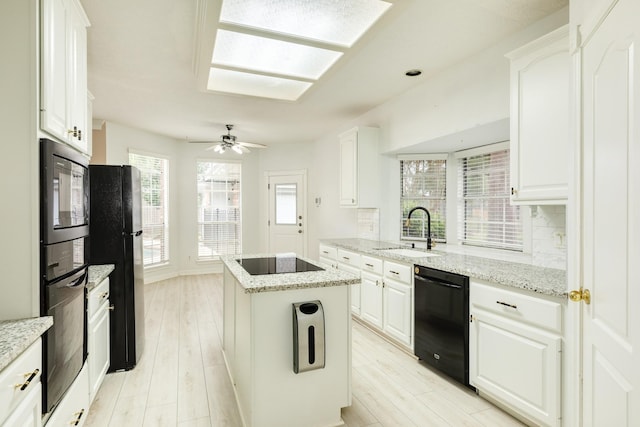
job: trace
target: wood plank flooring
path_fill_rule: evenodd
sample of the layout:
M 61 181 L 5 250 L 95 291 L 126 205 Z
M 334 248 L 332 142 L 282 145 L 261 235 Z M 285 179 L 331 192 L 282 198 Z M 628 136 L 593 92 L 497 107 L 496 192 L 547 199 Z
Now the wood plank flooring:
M 241 426 L 240 418 L 222 356 L 222 274 L 181 277 L 145 285 L 146 346 L 140 364 L 131 371 L 108 374 L 91 408 L 85 426 L 96 426 L 198 426 Z M 358 323 L 353 321 L 353 341 L 352 406 L 341 411 L 346 427 L 462 426 L 475 427 L 499 427 L 522 426 L 519 422 L 467 389 L 434 372 Z

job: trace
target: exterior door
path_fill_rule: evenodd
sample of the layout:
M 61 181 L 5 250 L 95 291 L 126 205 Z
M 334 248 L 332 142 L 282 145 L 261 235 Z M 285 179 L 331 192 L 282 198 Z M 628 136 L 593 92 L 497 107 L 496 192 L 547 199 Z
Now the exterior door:
M 283 175 L 270 174 L 268 178 L 269 245 L 269 254 L 292 252 L 302 256 L 306 256 L 306 235 L 305 172 Z
M 583 380 L 582 413 L 584 426 L 640 426 L 640 297 L 640 140 L 638 133 L 640 126 L 640 56 L 634 49 L 640 45 L 640 2 L 636 0 L 609 1 L 613 6 L 594 31 L 583 35 L 582 56 L 582 147 L 583 151 L 582 180 L 582 254 L 581 258 L 583 287 L 590 291 L 590 305 L 583 299 L 581 311 L 583 327 L 582 346 Z

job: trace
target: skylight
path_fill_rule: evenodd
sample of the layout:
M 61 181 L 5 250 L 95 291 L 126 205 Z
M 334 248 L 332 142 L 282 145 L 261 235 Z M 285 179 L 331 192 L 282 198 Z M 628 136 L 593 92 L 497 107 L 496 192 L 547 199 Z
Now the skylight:
M 335 63 L 391 6 L 391 2 L 376 0 L 223 0 L 213 53 L 208 83 L 208 90 L 295 101 Z

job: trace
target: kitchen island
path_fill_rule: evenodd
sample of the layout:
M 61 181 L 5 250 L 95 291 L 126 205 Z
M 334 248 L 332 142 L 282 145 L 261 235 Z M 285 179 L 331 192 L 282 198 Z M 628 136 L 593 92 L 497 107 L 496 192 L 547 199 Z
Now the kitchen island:
M 249 427 L 270 426 L 299 426 L 318 427 L 342 425 L 341 408 L 351 405 L 351 318 L 350 285 L 359 283 L 360 279 L 346 272 L 331 270 L 295 271 L 296 260 L 279 258 L 271 272 L 250 275 L 241 264 L 244 260 L 277 259 L 267 255 L 238 255 L 223 258 L 224 267 L 223 346 L 225 360 L 244 425 Z M 319 301 L 323 315 L 322 327 L 316 328 L 309 355 L 304 351 L 299 352 L 300 361 L 308 370 L 300 369 L 300 364 L 294 367 L 294 334 L 294 322 L 294 304 Z M 312 260 L 298 258 L 302 263 L 318 268 Z

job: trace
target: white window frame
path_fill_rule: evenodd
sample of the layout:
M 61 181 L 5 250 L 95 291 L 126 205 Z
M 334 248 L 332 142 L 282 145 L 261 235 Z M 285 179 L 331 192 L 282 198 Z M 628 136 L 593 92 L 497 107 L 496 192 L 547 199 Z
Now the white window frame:
M 414 154 L 398 155 L 398 165 L 400 172 L 400 240 L 417 241 L 427 241 L 427 236 L 422 237 L 405 235 L 406 224 L 406 218 L 404 213 L 403 192 L 402 186 L 404 178 L 402 168 L 402 161 L 445 161 L 447 171 L 450 165 L 447 153 L 441 154 Z M 447 219 L 448 203 L 447 188 L 449 184 L 447 176 L 449 172 L 445 171 L 444 178 L 445 188 L 444 206 L 444 215 L 440 215 L 444 223 L 444 233 L 442 237 L 434 237 L 433 241 L 446 242 L 447 236 Z M 420 205 L 426 208 L 430 211 L 432 226 L 432 235 L 434 228 L 434 221 L 436 216 L 436 212 L 428 206 L 428 201 L 433 198 L 425 198 Z M 426 231 L 426 214 L 419 212 L 412 215 L 411 221 L 423 221 Z
M 139 156 L 162 160 L 165 165 L 162 175 L 162 185 L 163 189 L 162 200 L 162 214 L 163 222 L 150 224 L 147 220 L 147 215 L 145 215 L 145 208 L 144 199 L 142 201 L 143 251 L 152 247 L 156 246 L 156 242 L 150 243 L 149 240 L 159 229 L 163 233 L 159 244 L 160 260 L 154 261 L 151 257 L 151 262 L 147 262 L 149 258 L 143 254 L 143 264 L 145 269 L 165 265 L 170 262 L 169 241 L 170 243 L 169 224 L 169 202 L 170 204 L 169 188 L 170 158 L 154 153 L 146 152 L 135 150 L 128 150 L 129 164 L 139 169 L 141 173 L 141 193 L 144 197 L 145 189 L 143 185 L 142 175 L 149 173 L 140 167 L 132 163 L 131 156 Z
M 196 254 L 198 262 L 207 261 L 218 260 L 220 256 L 238 254 L 242 253 L 242 164 L 240 161 L 206 158 L 196 159 L 196 216 L 197 229 L 196 244 Z M 198 187 L 200 184 L 198 180 L 199 174 L 198 170 L 199 164 L 204 162 L 215 164 L 236 165 L 240 168 L 239 173 L 238 188 L 231 194 L 237 194 L 237 212 L 232 216 L 236 220 L 229 220 L 227 214 L 223 221 L 213 220 L 204 220 L 205 214 L 200 205 L 200 191 Z M 205 247 L 205 240 L 202 236 L 207 225 L 215 226 L 226 225 L 228 226 L 233 225 L 236 231 L 232 243 L 231 241 L 223 251 L 211 249 L 212 253 L 208 255 L 201 255 L 201 245 Z M 233 251 L 227 250 L 233 246 Z
M 458 243 L 464 245 L 469 245 L 487 248 L 524 252 L 527 245 L 527 237 L 524 229 L 526 221 L 524 217 L 525 212 L 518 206 L 513 207 L 519 210 L 521 239 L 519 243 L 515 244 L 491 242 L 480 242 L 482 241 L 469 242 L 465 241 L 463 234 L 465 229 L 465 207 L 461 193 L 464 182 L 460 181 L 464 179 L 462 176 L 463 172 L 460 163 L 461 159 L 475 156 L 484 155 L 491 153 L 510 149 L 509 145 L 509 141 L 502 142 L 460 151 L 454 153 L 458 178 L 456 192 Z M 510 164 L 508 160 L 505 165 L 506 169 L 510 174 Z M 507 189 L 504 198 L 509 202 L 509 195 Z M 505 189 L 510 185 L 507 181 Z

